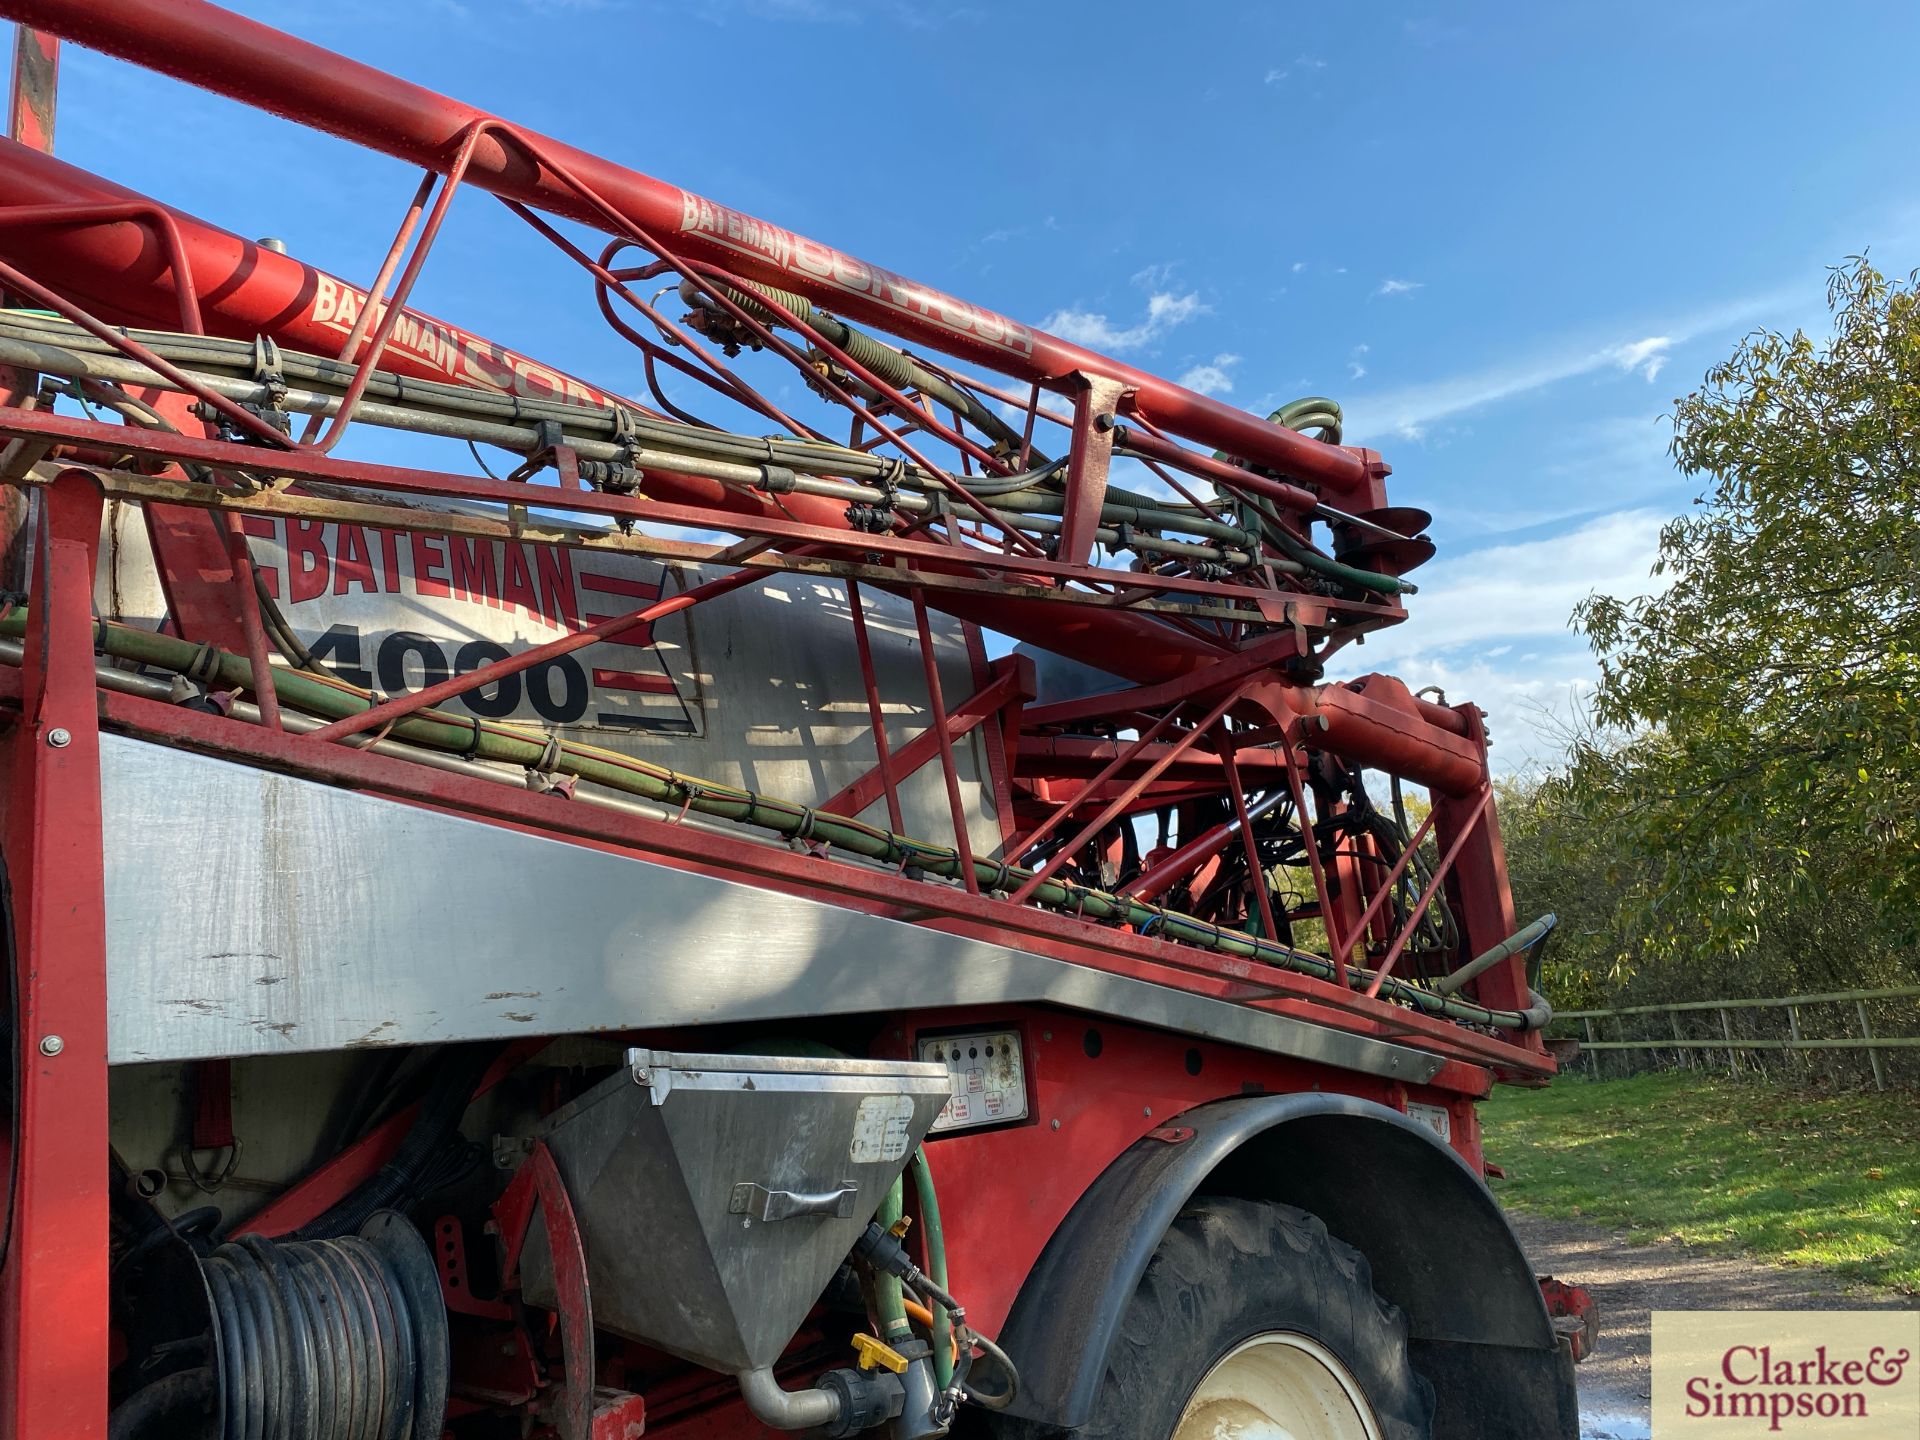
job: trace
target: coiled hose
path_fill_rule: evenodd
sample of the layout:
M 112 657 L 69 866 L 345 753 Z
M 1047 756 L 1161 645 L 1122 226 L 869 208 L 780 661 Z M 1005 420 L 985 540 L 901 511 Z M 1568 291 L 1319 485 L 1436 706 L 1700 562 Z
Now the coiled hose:
M 389 1210 L 370 1217 L 361 1234 L 336 1239 L 277 1242 L 252 1234 L 221 1246 L 201 1263 L 213 1307 L 217 1349 L 213 1368 L 163 1380 L 123 1401 L 112 1422 L 114 1440 L 184 1433 L 173 1423 L 162 1429 L 159 1421 L 212 1397 L 222 1416 L 219 1440 L 437 1440 L 442 1431 L 449 1383 L 449 1351 L 445 1310 L 427 1243 L 406 1219 Z
M 113 1409 L 108 1426 L 108 1440 L 145 1440 L 149 1437 L 203 1434 L 207 1428 L 208 1408 L 213 1396 L 214 1385 L 211 1372 L 203 1367 L 174 1373 L 141 1388 Z

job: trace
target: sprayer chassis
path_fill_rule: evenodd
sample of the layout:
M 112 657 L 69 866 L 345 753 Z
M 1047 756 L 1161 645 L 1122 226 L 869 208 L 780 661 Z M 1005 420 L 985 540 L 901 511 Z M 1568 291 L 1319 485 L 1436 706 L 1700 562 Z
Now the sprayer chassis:
M 1538 1083 L 1552 1072 L 1520 953 L 1479 969 L 1452 1000 L 1394 970 L 1412 935 L 1386 907 L 1405 866 L 1307 845 L 1315 896 L 1298 911 L 1340 938 L 1321 959 L 1278 942 L 1272 896 L 1228 927 L 1055 873 L 1118 820 L 1204 799 L 1231 818 L 1134 879 L 1157 895 L 1243 846 L 1256 873 L 1254 790 L 1330 820 L 1325 765 L 1376 766 L 1429 788 L 1438 864 L 1415 912 L 1443 893 L 1460 928 L 1451 969 L 1515 935 L 1478 710 L 1418 700 L 1390 678 L 1321 686 L 1319 664 L 1353 636 L 1403 618 L 1394 563 L 1417 564 L 1424 539 L 1389 535 L 1370 594 L 1319 583 L 1277 551 L 1225 578 L 1203 565 L 1114 562 L 1106 469 L 1117 449 L 1285 510 L 1293 545 L 1320 520 L 1381 533 L 1387 470 L 1373 451 L 1317 442 L 747 216 L 198 3 L 15 1 L 4 13 L 417 162 L 428 171 L 378 280 L 366 291 L 50 158 L 55 41 L 24 31 L 12 140 L 0 150 L 0 277 L 11 294 L 98 330 L 127 362 L 156 356 L 107 325 L 237 337 L 357 362 L 353 383 L 298 440 L 207 380 L 156 369 L 143 390 L 175 429 L 56 413 L 37 364 L 0 366 L 0 478 L 18 494 L 16 642 L 0 639 L 1 811 L 11 924 L 12 1192 L 0 1286 L 0 1424 L 19 1436 L 104 1436 L 112 1353 L 107 1153 L 142 1087 L 189 1067 L 291 1067 L 364 1049 L 507 1041 L 479 1096 L 558 1037 L 607 1036 L 687 1052 L 791 1036 L 908 1062 L 930 1036 L 997 1029 L 1022 1039 L 1026 1115 L 926 1142 L 971 1320 L 1021 1362 L 1020 1420 L 1052 1430 L 1084 1425 L 1118 1324 L 1159 1242 L 1193 1196 L 1228 1195 L 1304 1208 L 1370 1260 L 1377 1291 L 1408 1315 L 1412 1361 L 1437 1392 L 1436 1436 L 1572 1436 L 1568 1362 L 1525 1261 L 1483 1183 L 1475 1103 L 1497 1078 Z M 511 772 L 421 742 L 418 692 L 323 721 L 282 705 L 261 626 L 248 526 L 267 520 L 697 562 L 719 578 L 679 597 L 688 607 L 777 573 L 839 587 L 873 718 L 873 767 L 836 794 L 790 797 L 803 819 L 755 839 L 684 776 L 646 802 L 557 782 L 551 755 Z M 967 452 L 948 475 L 912 448 L 937 431 L 966 453 L 971 440 L 797 322 L 851 376 L 842 403 L 984 518 L 972 528 L 868 520 L 769 465 L 755 487 L 649 459 L 644 490 L 588 483 L 578 435 L 542 431 L 511 479 L 365 463 L 333 452 L 370 377 L 400 375 L 592 410 L 607 392 L 405 307 L 452 193 L 462 184 L 492 191 L 591 274 L 604 309 L 634 300 L 614 251 L 637 245 L 696 288 L 763 282 L 1026 384 L 1029 438 L 1046 391 L 1065 397 L 1068 451 L 1050 551 L 1014 531 L 994 541 Z M 540 1383 L 564 1401 L 540 1412 L 566 1440 L 755 1433 L 729 1382 L 688 1369 L 591 1416 L 594 1370 L 573 1349 Z M 174 674 L 104 663 L 116 638 L 95 611 L 106 505 L 141 505 L 176 631 L 203 652 Z M 1051 693 L 1022 657 L 972 667 L 972 694 L 946 693 L 929 612 L 1001 631 L 1118 680 L 1105 694 Z M 861 586 L 900 596 L 927 658 L 918 732 L 896 747 L 880 712 Z M 387 1122 L 301 1172 L 246 1225 L 287 1237 L 380 1169 L 402 1140 Z M 863 857 L 814 837 L 819 817 L 898 816 L 901 784 L 922 769 L 952 806 L 945 840 Z M 511 1390 L 512 1363 L 469 1357 L 465 1415 Z M 541 211 L 598 226 L 616 242 L 597 262 L 544 224 Z M 994 803 L 985 847 L 961 801 L 962 746 Z M 529 1162 L 499 1203 L 524 1225 L 546 1176 Z M 492 1315 L 461 1298 L 456 1223 L 440 1269 L 455 1318 Z M 782 344 L 753 314 L 716 299 L 756 347 Z M 513 657 L 460 676 L 459 694 L 518 671 Z M 738 535 L 728 545 L 661 535 L 673 526 Z M 1057 831 L 1059 859 L 1010 864 Z M 829 1364 L 803 1332 L 788 1366 Z M 556 1285 L 562 1327 L 581 1315 L 563 1275 Z M 769 405 L 713 361 L 733 400 Z

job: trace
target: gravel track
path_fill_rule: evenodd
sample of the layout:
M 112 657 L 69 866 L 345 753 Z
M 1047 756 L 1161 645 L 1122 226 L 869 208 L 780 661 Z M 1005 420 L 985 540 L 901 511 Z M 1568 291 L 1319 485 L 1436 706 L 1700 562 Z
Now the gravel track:
M 1673 1243 L 1635 1244 L 1605 1227 L 1509 1211 L 1509 1218 L 1537 1272 L 1589 1287 L 1598 1303 L 1598 1350 L 1579 1366 L 1583 1440 L 1646 1440 L 1650 1432 L 1650 1314 L 1652 1310 L 1833 1309 L 1913 1309 L 1920 1301 L 1879 1291 L 1848 1290 L 1843 1283 L 1817 1271 L 1770 1266 L 1742 1257 L 1704 1253 Z

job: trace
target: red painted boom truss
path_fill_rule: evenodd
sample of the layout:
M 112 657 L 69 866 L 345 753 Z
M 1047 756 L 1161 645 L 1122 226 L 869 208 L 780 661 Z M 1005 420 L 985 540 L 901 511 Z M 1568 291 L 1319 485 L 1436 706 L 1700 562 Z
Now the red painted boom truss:
M 1387 999 L 1386 977 L 1429 982 L 1515 933 L 1478 710 L 1420 700 L 1388 677 L 1322 684 L 1322 670 L 1353 637 L 1404 618 L 1401 583 L 1359 587 L 1318 563 L 1364 556 L 1390 582 L 1408 539 L 1385 532 L 1388 470 L 1374 452 L 1296 433 L 772 225 L 193 0 L 6 0 L 0 11 L 24 23 L 10 141 L 0 143 L 0 283 L 16 303 L 54 311 L 157 377 L 137 394 L 166 427 L 57 412 L 29 366 L 4 371 L 0 479 L 37 496 L 16 581 L 31 615 L 24 664 L 0 670 L 14 756 L 4 796 L 15 935 L 18 1150 L 1 1334 L 15 1433 L 87 1434 L 105 1401 L 100 1373 L 30 1377 L 37 1333 L 104 1340 L 105 997 L 100 908 L 98 726 L 180 744 L 1023 948 L 1435 1051 L 1471 1094 L 1479 1072 L 1542 1077 L 1553 1068 L 1535 1031 L 1460 1024 Z M 786 569 L 845 581 L 876 744 L 872 772 L 835 794 L 783 798 L 849 815 L 883 798 L 898 829 L 897 787 L 920 766 L 939 765 L 952 806 L 960 885 L 939 885 L 438 772 L 340 743 L 546 658 Z M 285 727 L 271 687 L 260 688 L 260 725 L 95 690 L 91 581 L 102 494 L 144 505 L 179 633 L 270 665 L 239 517 L 271 514 L 421 529 L 451 523 L 396 500 L 465 501 L 474 535 L 554 534 L 570 543 L 730 566 L 725 578 L 306 734 Z M 651 460 L 637 489 L 592 484 L 571 444 L 550 436 L 508 480 L 346 458 L 375 376 L 398 375 L 595 408 L 617 403 L 613 393 L 406 307 L 459 189 L 490 191 L 585 276 L 601 314 L 637 347 L 659 407 L 619 402 L 650 423 L 675 421 L 661 372 L 796 438 L 827 442 L 819 425 L 776 404 L 723 351 L 794 367 L 849 428 L 841 449 L 891 457 L 943 496 L 941 505 L 910 511 L 889 485 L 778 492 Z M 364 289 L 50 157 L 57 34 L 413 162 L 424 171 L 375 278 Z M 328 412 L 288 429 L 116 329 L 133 325 L 276 344 L 353 367 Z M 1319 935 L 1328 980 L 1024 903 L 1061 873 L 1265 937 Z M 859 595 L 869 585 L 908 596 L 926 652 L 927 733 L 888 749 Z M 1113 678 L 1105 694 L 1050 694 L 1024 656 L 981 664 L 972 694 L 945 694 L 927 642 L 930 607 Z M 1240 550 L 1153 549 L 1107 518 L 1122 455 L 1196 517 L 1267 517 Z M 979 883 L 953 747 L 985 734 L 1009 861 L 1032 875 L 999 888 Z M 1366 817 L 1358 779 L 1368 767 L 1425 788 L 1431 811 L 1393 844 Z M 1046 525 L 1023 524 L 992 501 L 1043 452 L 1060 454 Z M 902 384 L 843 334 L 850 320 L 916 345 L 923 383 Z M 1494 1012 L 1529 1006 L 1522 959 L 1481 972 L 1467 993 Z M 1008 417 L 1018 443 L 963 416 L 956 392 Z M 653 282 L 680 283 L 695 309 L 681 320 L 661 310 Z M 1262 846 L 1287 816 L 1301 844 L 1283 861 Z M 548 217 L 599 231 L 605 248 L 585 251 Z M 1451 918 L 1445 948 L 1429 943 L 1435 905 Z M 1134 855 L 1138 828 L 1158 821 L 1161 843 Z M 1339 557 L 1318 550 L 1314 524 L 1329 524 Z M 1297 891 L 1267 883 L 1277 868 L 1298 874 Z

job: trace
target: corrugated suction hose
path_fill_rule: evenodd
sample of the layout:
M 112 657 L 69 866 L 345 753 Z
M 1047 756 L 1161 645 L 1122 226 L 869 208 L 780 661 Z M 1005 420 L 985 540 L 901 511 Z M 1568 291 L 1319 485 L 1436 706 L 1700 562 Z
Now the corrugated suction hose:
M 358 1235 L 280 1243 L 249 1234 L 221 1246 L 201 1262 L 214 1312 L 217 1343 L 216 1389 L 222 1440 L 437 1440 L 442 1431 L 448 1386 L 448 1341 L 444 1305 L 431 1253 L 419 1232 L 399 1213 L 387 1210 L 370 1217 Z

